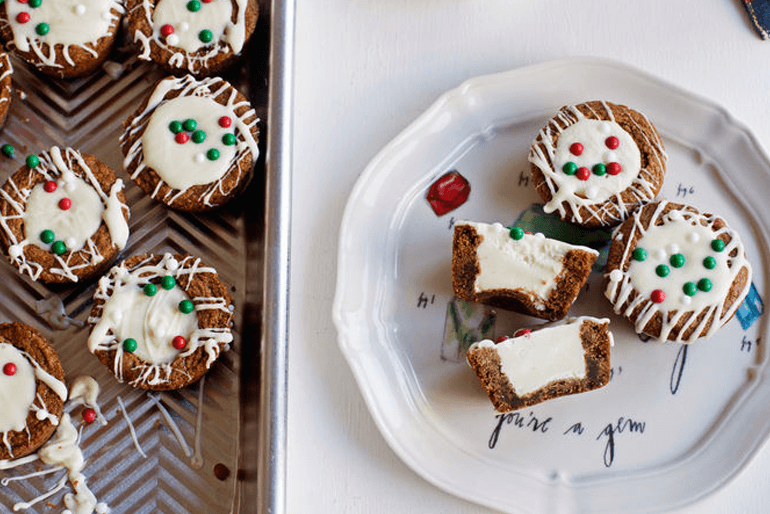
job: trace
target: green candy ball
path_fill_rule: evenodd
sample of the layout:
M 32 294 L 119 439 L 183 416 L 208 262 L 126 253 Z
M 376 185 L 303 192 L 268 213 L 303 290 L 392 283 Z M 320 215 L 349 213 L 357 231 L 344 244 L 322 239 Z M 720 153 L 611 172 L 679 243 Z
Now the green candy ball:
M 178 307 L 179 311 L 185 314 L 187 314 L 191 313 L 194 309 L 194 305 L 192 301 L 186 299 L 179 302 Z
M 133 353 L 137 348 L 137 342 L 135 339 L 131 338 L 126 338 L 123 343 L 123 350 L 129 353 Z
M 512 239 L 517 240 L 517 241 L 523 238 L 524 232 L 523 228 L 517 227 L 510 227 L 510 232 L 509 232 Z
M 670 261 L 671 265 L 675 268 L 680 268 L 684 266 L 685 262 L 685 258 L 682 254 L 678 253 L 676 254 L 675 254 L 670 257 Z
M 51 251 L 55 254 L 57 255 L 61 255 L 63 254 L 67 251 L 66 244 L 62 241 L 54 241 L 51 247 Z
M 186 5 L 188 11 L 192 12 L 196 12 L 200 10 L 201 6 L 201 5 L 200 1 L 196 0 L 190 0 Z
M 647 256 L 647 253 L 645 249 L 640 247 L 635 249 L 632 254 L 632 258 L 637 261 L 642 261 L 646 260 Z
M 606 174 L 607 170 L 605 165 L 602 163 L 598 163 L 593 166 L 592 170 L 594 174 L 598 176 L 602 176 Z
M 52 243 L 55 239 L 55 235 L 53 231 L 51 230 L 45 230 L 40 233 L 40 238 L 43 243 L 48 244 Z
M 167 275 L 162 278 L 161 283 L 161 287 L 165 290 L 170 290 L 174 288 L 176 284 L 175 278 L 169 275 Z
M 181 122 L 179 121 L 172 121 L 169 125 L 169 129 L 173 134 L 177 134 L 183 130 L 183 126 Z
M 683 291 L 686 295 L 691 296 L 695 295 L 698 289 L 697 285 L 692 282 L 688 282 L 683 285 Z
M 38 35 L 43 36 L 47 34 L 50 30 L 50 28 L 48 24 L 44 23 L 40 23 L 35 27 L 35 31 Z
M 663 264 L 656 266 L 656 274 L 660 277 L 665 277 L 669 275 L 670 273 L 670 269 L 667 265 Z
M 562 171 L 566 174 L 571 176 L 575 174 L 578 168 L 576 164 L 573 162 L 568 162 L 562 167 Z
M 710 256 L 707 257 L 703 259 L 703 266 L 707 269 L 713 269 L 715 268 L 717 263 L 715 258 Z
M 217 160 L 220 156 L 220 153 L 218 149 L 212 148 L 207 151 L 206 156 L 209 160 L 213 161 Z
M 206 133 L 201 130 L 197 130 L 192 134 L 191 138 L 194 143 L 202 143 L 206 138 Z
M 236 135 L 231 133 L 227 133 L 222 136 L 222 143 L 227 146 L 230 146 L 235 145 L 236 141 Z
M 14 149 L 12 145 L 8 144 L 4 144 L 0 149 L 5 156 L 8 157 L 13 157 L 14 153 Z
M 25 161 L 26 165 L 30 168 L 34 168 L 38 166 L 40 162 L 38 156 L 33 154 L 31 154 L 27 156 Z
M 725 242 L 720 239 L 715 239 L 711 241 L 711 246 L 714 251 L 719 252 L 723 251 L 725 247 Z
M 38 8 L 42 4 L 42 0 L 29 0 L 28 5 L 33 8 Z
M 197 122 L 193 119 L 186 119 L 183 123 L 183 127 L 185 131 L 187 131 L 191 132 L 195 130 L 197 126 Z
M 147 283 L 143 288 L 143 291 L 146 296 L 150 297 L 154 296 L 157 292 L 157 286 L 151 283 Z
M 213 34 L 210 30 L 206 29 L 199 31 L 198 37 L 201 42 L 206 43 L 210 43 L 213 39 Z
M 707 278 L 702 278 L 704 279 L 699 280 L 697 286 L 700 291 L 707 292 L 711 290 L 713 285 L 711 281 Z

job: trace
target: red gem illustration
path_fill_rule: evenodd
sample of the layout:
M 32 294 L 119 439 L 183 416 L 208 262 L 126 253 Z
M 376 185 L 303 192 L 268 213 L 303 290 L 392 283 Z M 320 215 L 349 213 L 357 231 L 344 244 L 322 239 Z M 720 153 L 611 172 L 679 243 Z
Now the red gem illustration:
M 437 216 L 441 216 L 457 208 L 466 202 L 470 193 L 471 189 L 469 182 L 458 171 L 450 171 L 439 178 L 431 185 L 427 194 L 426 198 L 434 212 Z

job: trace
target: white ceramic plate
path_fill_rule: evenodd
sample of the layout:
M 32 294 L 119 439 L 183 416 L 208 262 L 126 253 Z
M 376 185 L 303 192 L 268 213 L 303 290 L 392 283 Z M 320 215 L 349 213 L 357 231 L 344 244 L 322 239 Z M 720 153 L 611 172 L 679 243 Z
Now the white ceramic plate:
M 768 357 L 758 340 L 767 341 L 764 315 L 744 330 L 768 289 L 766 269 L 770 212 L 765 208 L 770 188 L 770 163 L 753 136 L 719 106 L 625 65 L 596 59 L 561 60 L 470 80 L 443 96 L 374 158 L 358 181 L 349 199 L 342 224 L 334 315 L 339 342 L 380 431 L 397 454 L 420 475 L 450 493 L 496 509 L 513 512 L 649 512 L 680 507 L 710 493 L 737 474 L 770 432 Z M 601 274 L 595 272 L 571 312 L 610 318 L 616 342 L 612 355 L 613 377 L 605 389 L 558 399 L 504 417 L 495 412 L 468 365 L 442 358 L 447 307 L 452 298 L 450 274 L 452 218 L 512 224 L 524 210 L 541 201 L 528 180 L 527 152 L 536 133 L 561 105 L 601 98 L 631 106 L 649 115 L 663 136 L 670 160 L 661 196 L 719 214 L 741 233 L 754 271 L 755 298 L 712 339 L 699 341 L 685 351 L 679 345 L 640 341 L 625 321 L 615 316 L 601 293 Z M 473 191 L 465 205 L 442 217 L 435 216 L 424 197 L 434 179 L 454 168 L 469 180 Z M 516 326 L 537 323 L 530 318 L 498 311 L 495 334 L 507 334 Z

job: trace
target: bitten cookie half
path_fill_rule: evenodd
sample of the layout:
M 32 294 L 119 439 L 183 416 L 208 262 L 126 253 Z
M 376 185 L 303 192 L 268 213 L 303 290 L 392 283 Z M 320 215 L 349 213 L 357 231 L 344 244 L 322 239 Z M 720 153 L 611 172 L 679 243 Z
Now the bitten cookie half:
M 572 245 L 537 234 L 529 234 L 518 227 L 507 228 L 498 223 L 490 224 L 465 221 L 459 221 L 454 226 L 452 262 L 452 282 L 455 296 L 467 300 L 486 304 L 549 320 L 561 319 L 565 316 L 585 283 L 598 256 L 598 252 L 588 247 Z
M 215 269 L 204 264 L 199 258 L 187 255 L 167 253 L 163 255 L 148 254 L 132 257 L 112 268 L 108 274 L 100 279 L 94 295 L 94 302 L 89 319 L 91 330 L 87 347 L 120 381 L 141 389 L 160 390 L 172 390 L 179 389 L 200 379 L 232 341 L 233 304 L 225 285 L 219 279 Z
M 16 459 L 34 452 L 52 436 L 58 426 L 68 394 L 64 381 L 64 372 L 56 352 L 46 339 L 36 330 L 23 323 L 0 323 L 0 407 L 0 440 L 0 460 Z
M 0 241 L 12 264 L 23 274 L 48 283 L 72 283 L 99 274 L 107 268 L 126 245 L 129 234 L 128 220 L 130 215 L 123 190 L 123 183 L 108 166 L 95 157 L 71 148 L 52 147 L 49 151 L 27 157 L 27 164 L 19 169 L 0 189 Z
M 711 336 L 732 317 L 751 287 L 752 271 L 739 236 L 722 218 L 711 214 L 703 214 L 691 206 L 662 201 L 645 206 L 616 230 L 609 251 L 605 277 L 607 281 L 605 295 L 613 305 L 614 311 L 624 316 L 633 324 L 636 331 L 659 339 L 689 343 L 698 338 Z
M 530 168 L 537 191 L 546 203 L 543 210 L 548 213 L 556 211 L 563 220 L 589 227 L 618 225 L 643 204 L 653 201 L 661 188 L 665 174 L 667 158 L 662 141 L 656 129 L 646 116 L 626 106 L 603 101 L 592 101 L 563 107 L 536 136 L 529 153 Z
M 496 343 L 490 340 L 485 340 L 475 343 L 469 348 L 467 356 L 470 365 L 476 373 L 497 411 L 505 412 L 530 406 L 557 397 L 579 393 L 599 388 L 608 383 L 610 375 L 610 349 L 613 344 L 612 334 L 609 330 L 609 320 L 589 317 L 570 318 Z

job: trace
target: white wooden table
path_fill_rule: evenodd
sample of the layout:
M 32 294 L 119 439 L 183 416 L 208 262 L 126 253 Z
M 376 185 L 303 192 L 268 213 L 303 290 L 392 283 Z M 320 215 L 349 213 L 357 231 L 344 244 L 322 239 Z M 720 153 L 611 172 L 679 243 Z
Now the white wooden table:
M 350 190 L 369 159 L 445 91 L 474 76 L 501 71 L 559 57 L 582 55 L 604 57 L 625 62 L 721 104 L 756 135 L 763 147 L 770 147 L 770 43 L 758 39 L 739 0 L 617 2 L 606 0 L 324 0 L 297 0 L 293 193 L 291 259 L 287 506 L 290 513 L 490 512 L 438 490 L 409 469 L 388 447 L 372 420 L 337 343 L 330 313 L 335 284 L 337 241 L 342 212 Z M 770 449 L 766 445 L 738 477 L 712 495 L 677 512 L 767 512 L 770 508 Z

